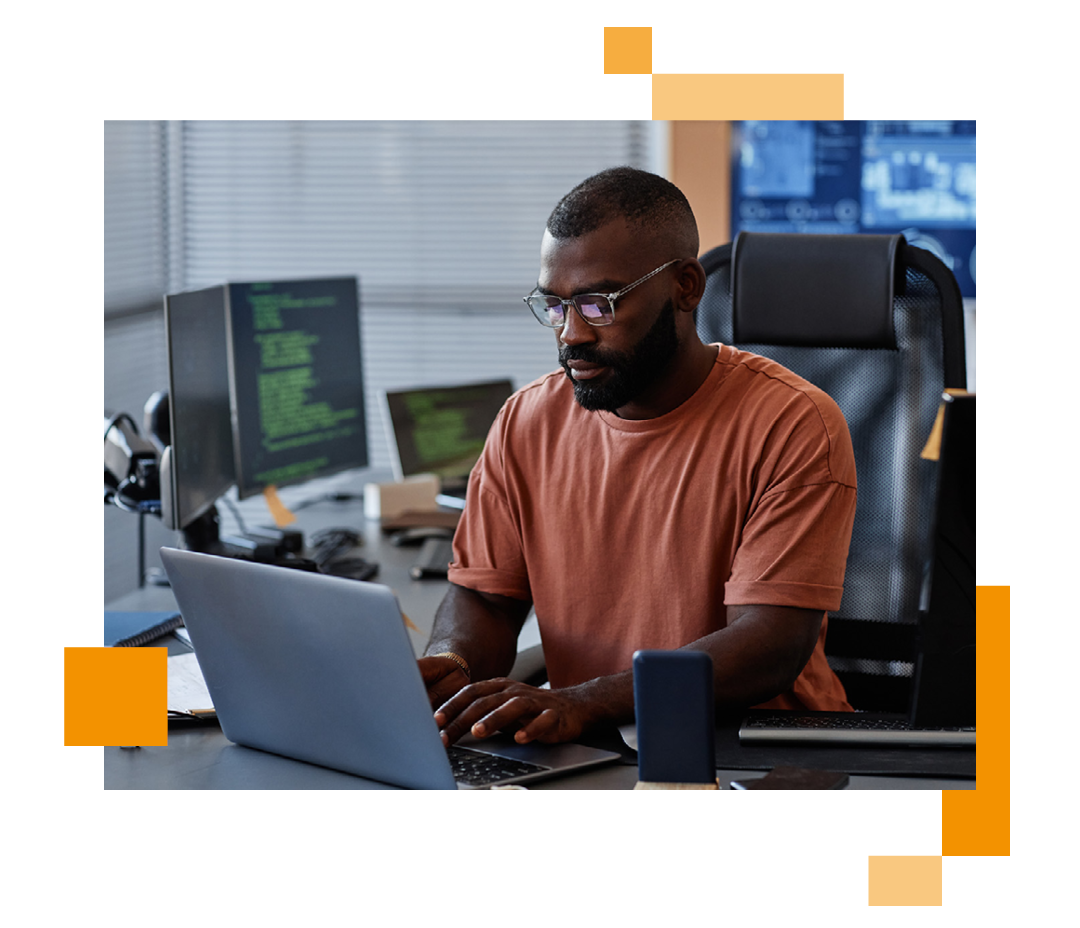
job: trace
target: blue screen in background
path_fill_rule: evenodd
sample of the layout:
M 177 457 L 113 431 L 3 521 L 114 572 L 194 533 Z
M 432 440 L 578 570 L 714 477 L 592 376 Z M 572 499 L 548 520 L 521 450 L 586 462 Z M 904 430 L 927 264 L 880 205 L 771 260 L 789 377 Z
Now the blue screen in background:
M 976 347 L 969 345 L 969 388 L 1001 392 L 1080 392 L 1080 209 L 1080 120 L 846 120 L 827 122 L 733 122 L 731 239 L 741 231 L 823 233 L 903 233 L 907 242 L 931 251 L 955 273 L 967 314 L 974 316 Z

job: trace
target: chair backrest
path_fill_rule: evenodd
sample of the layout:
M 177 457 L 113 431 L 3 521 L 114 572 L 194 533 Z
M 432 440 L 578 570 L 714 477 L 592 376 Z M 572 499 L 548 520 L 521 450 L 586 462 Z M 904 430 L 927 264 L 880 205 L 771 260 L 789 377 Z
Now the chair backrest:
M 907 245 L 901 235 L 808 235 L 741 233 L 733 243 L 712 250 L 700 258 L 708 276 L 705 294 L 697 312 L 697 328 L 704 341 L 717 341 L 770 357 L 825 391 L 838 403 L 847 420 L 853 443 L 859 484 L 857 506 L 841 607 L 829 617 L 826 652 L 856 708 L 906 712 L 909 704 L 919 602 L 929 551 L 935 488 L 933 463 L 919 457 L 935 420 L 944 388 L 966 386 L 962 300 L 953 273 L 933 254 Z

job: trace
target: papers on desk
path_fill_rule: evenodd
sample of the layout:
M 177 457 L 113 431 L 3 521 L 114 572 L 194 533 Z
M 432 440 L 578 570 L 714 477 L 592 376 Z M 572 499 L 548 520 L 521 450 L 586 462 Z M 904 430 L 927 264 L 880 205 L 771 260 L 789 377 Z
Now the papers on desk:
M 214 710 L 213 704 L 195 654 L 192 652 L 170 656 L 167 661 L 168 673 L 168 709 L 170 713 L 177 712 L 189 715 L 200 715 L 213 714 Z

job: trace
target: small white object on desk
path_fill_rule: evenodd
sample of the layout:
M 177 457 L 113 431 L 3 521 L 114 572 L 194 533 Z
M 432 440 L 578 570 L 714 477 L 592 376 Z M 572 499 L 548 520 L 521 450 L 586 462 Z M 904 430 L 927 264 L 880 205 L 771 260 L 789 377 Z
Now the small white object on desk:
M 401 481 L 384 483 L 367 483 L 364 488 L 364 516 L 370 519 L 391 519 L 408 510 L 438 510 L 436 498 L 440 490 L 440 482 L 438 477 L 432 474 L 411 476 Z

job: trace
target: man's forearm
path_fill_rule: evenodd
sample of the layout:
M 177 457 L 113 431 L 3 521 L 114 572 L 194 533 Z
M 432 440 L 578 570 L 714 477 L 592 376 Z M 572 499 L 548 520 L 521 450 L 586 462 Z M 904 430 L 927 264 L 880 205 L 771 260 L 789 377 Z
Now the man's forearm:
M 815 610 L 760 605 L 728 607 L 727 626 L 687 645 L 686 649 L 703 650 L 712 657 L 714 669 L 714 696 L 717 709 L 738 708 L 759 704 L 789 690 L 809 659 L 815 647 L 824 613 Z
M 467 660 L 473 681 L 506 675 L 512 667 L 517 653 L 517 639 L 529 608 L 528 604 L 502 597 L 495 597 L 452 584 L 437 612 L 432 633 L 424 653 L 430 655 L 450 651 Z
M 580 684 L 555 691 L 566 696 L 580 705 L 585 728 L 591 728 L 604 725 L 620 725 L 634 721 L 633 671 L 626 671 L 592 679 Z
M 515 730 L 515 739 L 523 743 L 532 740 L 555 742 L 576 740 L 584 731 L 600 726 L 630 722 L 634 717 L 633 671 L 627 670 L 558 689 L 540 689 L 503 678 L 512 664 L 516 650 L 515 643 L 525 612 L 512 605 L 507 613 L 502 602 L 458 587 L 444 600 L 427 654 L 450 650 L 477 664 L 472 683 L 441 701 L 435 717 L 446 743 L 452 743 L 468 732 L 483 738 L 497 731 Z M 747 606 L 728 608 L 728 626 L 689 644 L 685 647 L 706 652 L 713 658 L 715 702 L 718 708 L 743 707 L 763 702 L 790 688 L 813 651 L 823 614 L 788 607 Z
M 790 689 L 808 659 L 816 641 L 822 614 L 811 610 L 765 607 L 736 607 L 729 614 L 730 625 L 689 644 L 685 648 L 709 652 L 714 668 L 714 700 L 717 709 L 741 708 L 764 702 Z M 599 724 L 624 724 L 634 719 L 633 672 L 627 671 L 590 680 L 559 691 L 580 704 L 589 727 Z

